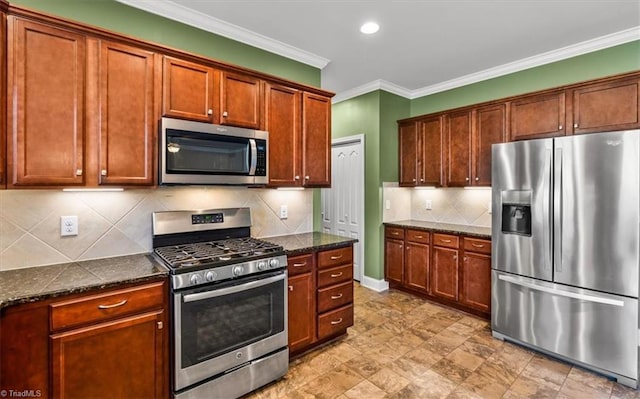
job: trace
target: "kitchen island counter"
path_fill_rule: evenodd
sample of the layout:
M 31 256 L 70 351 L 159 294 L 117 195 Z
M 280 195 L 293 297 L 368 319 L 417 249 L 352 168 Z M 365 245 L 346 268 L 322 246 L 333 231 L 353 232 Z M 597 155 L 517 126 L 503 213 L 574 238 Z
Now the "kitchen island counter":
M 132 255 L 27 268 L 10 270 L 0 272 L 0 309 L 13 305 L 38 301 L 74 293 L 79 293 L 97 289 L 110 288 L 132 283 L 139 283 L 157 279 L 168 276 L 168 270 L 147 254 Z
M 343 247 L 357 242 L 359 240 L 320 232 L 293 234 L 280 236 L 266 237 L 261 238 L 271 243 L 283 246 L 288 255 L 292 255 L 314 251 Z
M 453 234 L 463 234 L 467 236 L 491 240 L 491 228 L 487 227 L 465 225 L 459 224 L 442 223 L 416 220 L 402 220 L 400 221 L 386 222 L 382 223 L 386 226 L 417 229 L 422 230 L 427 230 L 440 233 Z

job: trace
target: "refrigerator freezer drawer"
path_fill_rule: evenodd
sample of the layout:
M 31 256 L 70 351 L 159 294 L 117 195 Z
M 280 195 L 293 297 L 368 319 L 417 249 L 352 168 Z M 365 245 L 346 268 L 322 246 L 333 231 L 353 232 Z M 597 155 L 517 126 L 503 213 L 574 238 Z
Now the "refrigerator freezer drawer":
M 636 381 L 638 377 L 638 299 L 608 294 L 545 282 L 492 270 L 492 330 L 500 334 L 572 360 Z

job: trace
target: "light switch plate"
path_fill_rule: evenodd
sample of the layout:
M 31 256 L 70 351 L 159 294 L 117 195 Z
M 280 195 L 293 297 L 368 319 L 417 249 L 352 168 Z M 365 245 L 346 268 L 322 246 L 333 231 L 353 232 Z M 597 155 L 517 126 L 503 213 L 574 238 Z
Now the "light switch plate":
M 428 199 L 425 202 L 425 209 L 428 210 L 432 210 L 432 200 Z

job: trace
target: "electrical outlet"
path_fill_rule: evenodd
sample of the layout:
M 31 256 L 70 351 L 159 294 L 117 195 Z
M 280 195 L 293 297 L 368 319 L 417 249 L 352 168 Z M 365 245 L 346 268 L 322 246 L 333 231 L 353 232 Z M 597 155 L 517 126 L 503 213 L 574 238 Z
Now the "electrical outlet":
M 390 210 L 391 208 L 391 204 L 390 200 L 385 200 L 385 208 L 386 210 Z
M 488 201 L 487 206 L 487 212 L 490 214 L 492 214 L 492 206 L 491 201 Z
M 281 205 L 280 208 L 280 219 L 287 219 L 288 217 L 288 206 L 286 205 Z
M 61 236 L 78 236 L 78 216 L 61 216 L 61 222 L 60 226 Z
M 432 210 L 432 200 L 428 199 L 425 202 L 425 209 L 428 210 Z

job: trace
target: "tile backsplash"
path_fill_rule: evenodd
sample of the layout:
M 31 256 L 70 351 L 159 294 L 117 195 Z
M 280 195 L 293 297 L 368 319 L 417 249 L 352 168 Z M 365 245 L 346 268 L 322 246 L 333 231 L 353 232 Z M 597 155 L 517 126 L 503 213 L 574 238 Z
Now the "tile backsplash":
M 491 215 L 489 211 L 491 192 L 490 188 L 482 189 L 442 188 L 438 189 L 423 189 L 403 188 L 390 185 L 383 187 L 383 221 L 388 222 L 409 219 L 487 227 L 491 227 Z M 425 209 L 428 199 L 431 203 L 431 210 Z
M 210 187 L 161 187 L 156 189 L 130 190 L 119 192 L 67 192 L 48 190 L 0 190 L 0 270 L 4 270 L 148 252 L 152 250 L 152 231 L 151 216 L 154 211 L 240 207 L 250 207 L 252 212 L 252 236 L 265 237 L 293 233 L 309 232 L 313 230 L 313 190 L 292 191 L 261 189 Z M 79 236 L 60 237 L 60 216 L 78 215 Z M 278 216 L 281 205 L 288 205 L 288 218 L 281 220 Z

